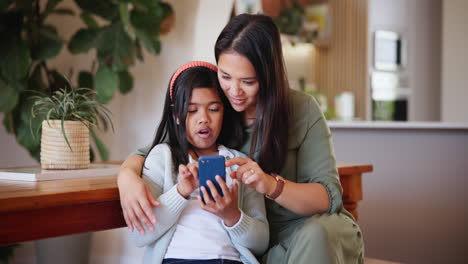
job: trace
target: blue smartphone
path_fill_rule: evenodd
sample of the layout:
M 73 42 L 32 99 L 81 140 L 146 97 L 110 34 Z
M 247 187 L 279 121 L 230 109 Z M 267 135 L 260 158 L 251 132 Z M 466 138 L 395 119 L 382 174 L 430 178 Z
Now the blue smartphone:
M 206 183 L 207 180 L 211 180 L 215 186 L 219 194 L 223 197 L 223 193 L 221 188 L 217 181 L 216 182 L 215 176 L 218 175 L 223 178 L 224 181 L 226 181 L 226 177 L 225 173 L 226 169 L 225 164 L 225 160 L 224 156 L 216 155 L 212 156 L 203 156 L 199 157 L 198 162 L 198 170 L 200 193 L 201 197 L 204 203 L 203 194 L 201 190 L 201 186 L 205 186 L 205 187 L 208 192 L 211 199 L 214 200 L 210 191 L 209 187 Z

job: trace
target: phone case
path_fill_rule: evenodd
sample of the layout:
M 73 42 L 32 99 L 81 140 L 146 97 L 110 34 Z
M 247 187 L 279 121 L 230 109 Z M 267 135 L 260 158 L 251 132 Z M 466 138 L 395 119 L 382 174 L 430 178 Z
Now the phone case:
M 209 194 L 211 199 L 213 200 L 209 187 L 206 183 L 207 180 L 211 180 L 214 184 L 219 194 L 223 196 L 221 188 L 215 178 L 216 174 L 222 177 L 224 181 L 226 181 L 226 177 L 225 173 L 226 169 L 225 164 L 225 157 L 218 155 L 213 156 L 203 156 L 199 157 L 198 161 L 199 173 L 199 187 L 204 186 L 207 190 Z M 200 195 L 204 202 L 203 195 L 200 188 Z

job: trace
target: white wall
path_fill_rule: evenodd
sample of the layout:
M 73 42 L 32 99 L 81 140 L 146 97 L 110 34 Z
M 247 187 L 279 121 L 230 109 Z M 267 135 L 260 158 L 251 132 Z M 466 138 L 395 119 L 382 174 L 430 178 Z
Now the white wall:
M 162 52 L 158 57 L 145 53 L 144 63 L 138 63 L 131 69 L 134 79 L 134 88 L 130 94 L 124 96 L 118 95 L 111 101 L 110 108 L 113 113 L 113 119 L 116 129 L 115 133 L 101 133 L 103 139 L 110 150 L 111 160 L 122 160 L 138 147 L 144 146 L 152 142 L 153 136 L 162 111 L 163 101 L 169 79 L 177 67 L 190 60 L 206 60 L 214 63 L 214 44 L 217 37 L 228 20 L 232 6 L 232 1 L 202 0 L 180 1 L 168 0 L 174 9 L 176 18 L 175 26 L 169 34 L 162 37 Z M 94 233 L 92 241 L 91 263 L 141 263 L 142 249 L 138 249 L 127 241 L 127 234 L 125 228 Z M 14 137 L 7 134 L 2 125 L 0 129 L 0 167 L 37 164 L 16 142 Z M 67 73 L 72 65 L 75 74 L 81 69 L 89 69 L 93 55 L 72 56 L 64 49 L 58 58 L 50 63 L 51 67 L 55 67 Z M 23 243 L 16 251 L 15 258 L 12 263 L 35 263 L 35 252 L 33 242 Z M 76 23 L 76 19 L 65 17 L 54 17 L 50 22 L 59 25 L 59 33 L 67 38 L 81 25 Z M 74 7 L 73 1 L 68 0 L 62 5 Z
M 442 8 L 442 0 L 408 0 L 410 14 L 409 41 L 408 54 L 410 73 L 410 83 L 413 93 L 410 100 L 409 111 L 409 120 L 414 121 L 440 121 L 440 115 L 441 74 L 441 64 Z
M 443 0 L 443 34 L 442 82 L 442 92 L 441 96 L 442 120 L 447 122 L 456 121 L 468 122 L 468 49 L 466 43 L 468 43 L 468 1 L 464 0 Z
M 468 182 L 468 130 L 392 129 L 347 129 L 333 128 L 332 132 L 336 156 L 338 161 L 370 164 L 374 165 L 374 172 L 363 174 L 363 200 L 358 205 L 359 222 L 364 234 L 366 256 L 405 263 L 465 263 L 468 258 L 466 247 L 468 243 L 468 206 L 468 196 L 466 190 Z

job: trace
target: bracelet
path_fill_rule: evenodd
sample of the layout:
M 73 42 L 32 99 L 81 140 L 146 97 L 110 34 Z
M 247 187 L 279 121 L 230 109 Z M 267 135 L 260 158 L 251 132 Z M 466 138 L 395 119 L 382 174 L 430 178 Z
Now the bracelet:
M 285 182 L 283 178 L 280 176 L 274 173 L 270 174 L 275 178 L 276 182 L 277 183 L 274 191 L 270 194 L 266 194 L 265 197 L 269 199 L 274 200 L 282 193 L 284 186 Z

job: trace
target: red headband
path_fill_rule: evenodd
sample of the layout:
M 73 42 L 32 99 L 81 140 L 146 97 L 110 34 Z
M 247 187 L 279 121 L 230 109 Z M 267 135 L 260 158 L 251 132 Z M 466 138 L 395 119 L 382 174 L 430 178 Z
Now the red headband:
M 173 87 L 176 80 L 182 72 L 190 68 L 200 66 L 205 67 L 214 71 L 217 72 L 217 67 L 210 63 L 203 61 L 191 61 L 181 66 L 174 74 L 171 80 L 170 85 L 170 98 L 172 102 L 173 100 Z

